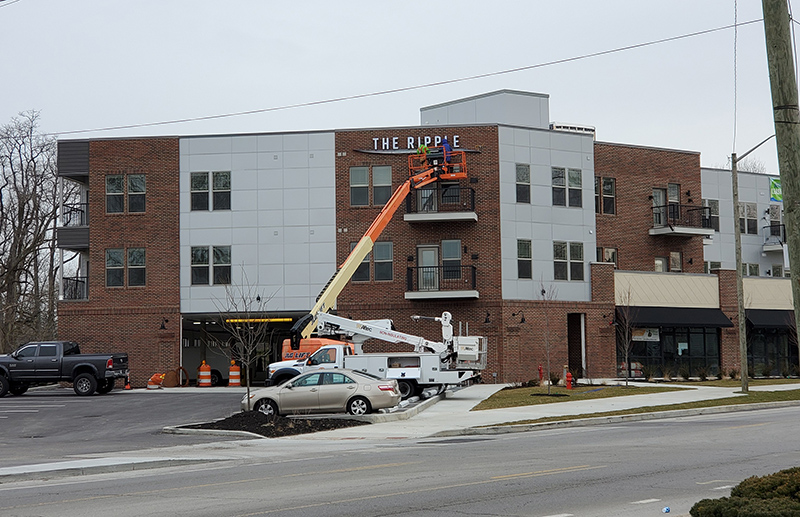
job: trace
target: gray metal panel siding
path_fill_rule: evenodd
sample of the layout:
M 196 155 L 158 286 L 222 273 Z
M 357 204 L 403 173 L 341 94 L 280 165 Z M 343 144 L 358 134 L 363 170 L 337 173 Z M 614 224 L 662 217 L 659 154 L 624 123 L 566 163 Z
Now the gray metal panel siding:
M 58 151 L 57 160 L 58 174 L 62 176 L 86 176 L 89 172 L 89 142 L 83 141 L 67 141 L 63 142 L 58 142 Z

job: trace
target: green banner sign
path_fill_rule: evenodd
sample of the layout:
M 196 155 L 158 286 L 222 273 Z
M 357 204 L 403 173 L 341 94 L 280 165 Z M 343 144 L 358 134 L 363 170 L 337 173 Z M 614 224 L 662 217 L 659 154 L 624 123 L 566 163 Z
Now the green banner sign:
M 782 193 L 780 179 L 770 179 L 770 200 L 773 201 L 782 202 Z

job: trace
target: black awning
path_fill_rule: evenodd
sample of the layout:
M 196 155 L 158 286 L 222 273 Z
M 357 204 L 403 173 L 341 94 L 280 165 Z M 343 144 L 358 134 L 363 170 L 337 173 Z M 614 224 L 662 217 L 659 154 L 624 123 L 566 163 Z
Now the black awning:
M 733 327 L 731 320 L 718 308 L 685 308 L 663 307 L 632 307 L 617 307 L 617 321 L 623 321 L 626 315 L 630 318 L 632 326 L 637 328 L 650 327 Z
M 746 318 L 751 323 L 754 328 L 774 328 L 786 329 L 794 327 L 794 311 L 789 310 L 746 309 Z

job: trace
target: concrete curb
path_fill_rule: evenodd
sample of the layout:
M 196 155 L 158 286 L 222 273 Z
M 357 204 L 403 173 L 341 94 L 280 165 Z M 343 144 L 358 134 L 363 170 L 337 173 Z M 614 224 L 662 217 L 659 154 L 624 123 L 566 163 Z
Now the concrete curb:
M 475 435 L 493 435 L 563 428 L 582 427 L 597 425 L 654 420 L 701 415 L 770 409 L 785 407 L 800 406 L 800 401 L 782 401 L 778 402 L 732 405 L 679 410 L 600 417 L 582 418 L 550 422 L 513 425 L 477 427 L 441 431 L 430 436 L 433 437 L 449 437 Z
M 389 413 L 378 413 L 360 416 L 344 415 L 301 415 L 302 418 L 316 419 L 321 418 L 351 420 L 362 421 L 372 423 L 382 423 L 410 419 L 439 401 L 446 397 L 448 392 L 431 397 L 411 407 L 393 412 Z M 224 436 L 231 436 L 262 439 L 271 439 L 262 435 L 245 431 L 188 428 L 186 426 L 202 424 L 203 422 L 187 424 L 176 426 L 166 426 L 162 428 L 162 433 L 169 434 L 198 434 Z
M 45 480 L 82 475 L 98 474 L 159 468 L 205 463 L 217 460 L 205 459 L 146 458 L 107 458 L 78 460 L 0 468 L 0 485 L 7 483 L 34 480 Z

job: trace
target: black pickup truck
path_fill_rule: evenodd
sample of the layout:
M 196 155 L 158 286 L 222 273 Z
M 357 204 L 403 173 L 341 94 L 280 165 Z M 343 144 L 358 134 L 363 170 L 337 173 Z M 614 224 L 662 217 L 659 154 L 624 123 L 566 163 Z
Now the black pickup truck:
M 127 353 L 107 354 L 81 354 L 78 343 L 66 341 L 53 341 L 49 342 L 33 342 L 25 344 L 9 355 L 0 355 L 0 398 L 10 392 L 15 395 L 22 395 L 32 386 L 56 383 L 62 381 L 72 382 L 76 394 L 86 396 L 95 393 L 105 394 L 113 389 L 117 378 L 127 378 L 129 374 Z

